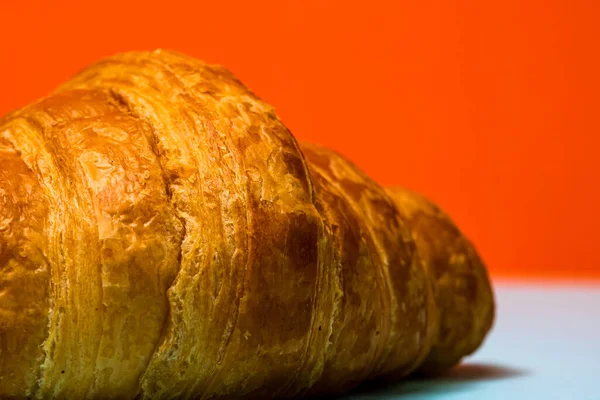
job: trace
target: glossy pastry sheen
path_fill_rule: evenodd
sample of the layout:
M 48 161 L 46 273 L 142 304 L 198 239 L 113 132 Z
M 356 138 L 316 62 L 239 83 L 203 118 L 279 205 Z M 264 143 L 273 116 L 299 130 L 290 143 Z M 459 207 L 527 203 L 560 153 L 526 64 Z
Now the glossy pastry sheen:
M 493 297 L 485 270 L 474 249 L 445 216 L 424 199 L 401 189 L 383 189 L 336 152 L 310 144 L 299 145 L 269 105 L 259 100 L 228 71 L 173 52 L 159 51 L 116 55 L 86 69 L 52 95 L 0 119 L 0 398 L 132 399 L 136 398 L 177 399 L 286 397 L 346 391 L 367 378 L 399 378 L 415 370 L 434 371 L 450 367 L 481 344 L 493 321 Z

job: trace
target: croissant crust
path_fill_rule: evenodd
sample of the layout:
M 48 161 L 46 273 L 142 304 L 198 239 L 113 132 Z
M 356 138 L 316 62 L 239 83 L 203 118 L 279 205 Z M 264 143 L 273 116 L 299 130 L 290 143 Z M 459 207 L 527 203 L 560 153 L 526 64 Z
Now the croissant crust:
M 226 70 L 172 51 L 121 53 L 86 68 L 51 95 L 0 118 L 0 398 L 133 399 L 279 398 L 347 391 L 366 379 L 397 379 L 415 371 L 438 371 L 451 367 L 480 345 L 493 322 L 493 296 L 485 268 L 472 245 L 437 207 L 424 198 L 402 188 L 383 188 L 337 152 L 312 144 L 298 143 L 272 110 Z

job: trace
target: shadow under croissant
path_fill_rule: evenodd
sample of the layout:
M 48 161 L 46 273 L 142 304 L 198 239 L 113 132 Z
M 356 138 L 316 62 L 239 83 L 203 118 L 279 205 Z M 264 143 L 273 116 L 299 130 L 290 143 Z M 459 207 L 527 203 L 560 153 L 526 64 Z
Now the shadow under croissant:
M 334 397 L 338 400 L 349 400 L 370 399 L 390 396 L 394 397 L 421 394 L 438 394 L 465 391 L 470 389 L 475 384 L 484 382 L 516 378 L 526 376 L 528 371 L 521 369 L 495 364 L 472 363 L 465 363 L 435 377 L 412 377 L 399 382 L 390 383 L 374 382 L 366 382 L 347 395 Z

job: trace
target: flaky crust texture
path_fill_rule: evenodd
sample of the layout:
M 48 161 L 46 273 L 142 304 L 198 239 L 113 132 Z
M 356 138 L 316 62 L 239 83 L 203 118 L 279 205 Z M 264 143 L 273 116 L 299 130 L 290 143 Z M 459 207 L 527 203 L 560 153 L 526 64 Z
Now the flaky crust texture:
M 51 95 L 0 119 L 0 398 L 129 399 L 279 398 L 347 391 L 366 379 L 402 377 L 417 369 L 449 368 L 480 345 L 493 320 L 493 300 L 485 269 L 471 245 L 448 220 L 426 210 L 431 203 L 383 189 L 338 153 L 315 145 L 298 143 L 272 110 L 226 70 L 177 53 L 160 51 L 119 54 L 90 66 Z M 444 243 L 436 224 L 443 220 Z

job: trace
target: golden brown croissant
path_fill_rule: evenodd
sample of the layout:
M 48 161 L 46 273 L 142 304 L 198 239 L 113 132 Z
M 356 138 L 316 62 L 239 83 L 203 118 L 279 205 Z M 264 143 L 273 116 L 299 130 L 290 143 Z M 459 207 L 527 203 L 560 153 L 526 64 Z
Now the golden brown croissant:
M 255 96 L 228 71 L 171 51 L 120 54 L 87 68 L 52 95 L 0 119 L 0 398 L 130 399 L 134 398 L 182 399 L 287 397 L 345 391 L 370 378 L 399 378 L 415 370 L 434 371 L 450 367 L 479 346 L 492 324 L 494 303 L 486 271 L 474 249 L 446 216 L 424 198 L 402 189 L 383 189 L 338 153 L 311 144 L 299 145 L 270 107 Z

